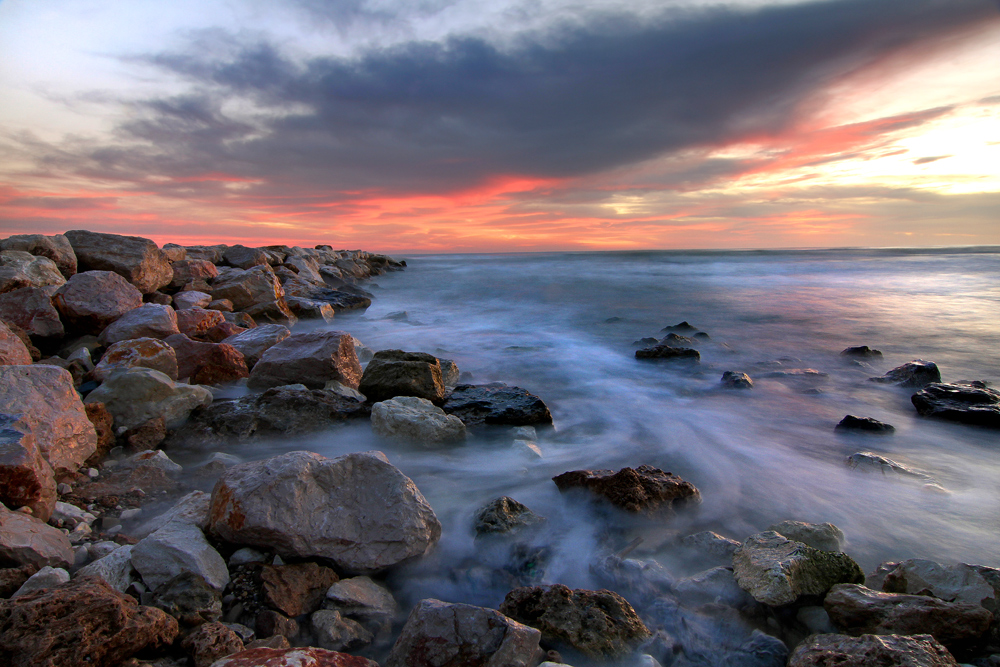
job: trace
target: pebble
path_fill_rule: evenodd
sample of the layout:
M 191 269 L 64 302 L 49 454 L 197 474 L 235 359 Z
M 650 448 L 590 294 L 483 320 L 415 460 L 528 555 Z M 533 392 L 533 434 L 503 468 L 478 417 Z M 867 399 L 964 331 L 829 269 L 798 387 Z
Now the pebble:
M 69 484 L 65 483 L 59 483 L 57 487 L 57 493 L 60 495 L 65 495 L 70 493 L 74 490 Z
M 136 508 L 134 509 L 126 509 L 121 512 L 119 517 L 121 521 L 127 521 L 139 517 L 142 513 L 142 508 Z
M 95 468 L 88 468 L 86 471 L 87 476 L 91 478 L 92 479 L 99 477 L 99 471 Z

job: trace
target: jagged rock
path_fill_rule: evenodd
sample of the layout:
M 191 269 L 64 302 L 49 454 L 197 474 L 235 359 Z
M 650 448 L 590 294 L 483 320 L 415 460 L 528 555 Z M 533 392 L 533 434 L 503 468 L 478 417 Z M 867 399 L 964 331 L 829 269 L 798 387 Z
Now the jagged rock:
M 335 311 L 331 305 L 326 302 L 296 297 L 286 297 L 285 302 L 290 312 L 298 319 L 321 319 L 327 322 L 332 322 L 335 318 Z
M 239 245 L 235 245 L 227 247 L 223 252 L 223 259 L 230 265 L 242 269 L 248 269 L 260 265 L 269 265 L 268 256 L 265 251 L 259 248 L 252 248 Z
M 294 638 L 299 634 L 300 630 L 299 625 L 295 619 L 291 619 L 276 611 L 272 610 L 263 610 L 257 614 L 255 621 L 255 631 L 258 636 L 263 637 L 281 636 Z
M 758 601 L 771 606 L 779 606 L 794 602 L 800 595 L 823 595 L 834 585 L 840 583 L 864 583 L 864 575 L 859 566 L 846 554 L 820 550 L 788 539 L 773 531 L 766 531 L 748 538 L 733 556 L 733 567 L 737 582 Z
M 363 394 L 372 402 L 384 401 L 398 396 L 415 396 L 439 404 L 444 401 L 445 391 L 440 364 L 438 359 L 428 354 L 417 352 L 405 352 L 401 350 L 381 350 L 376 352 L 364 371 L 358 389 Z
M 262 567 L 259 575 L 262 583 L 263 600 L 270 608 L 278 610 L 290 617 L 295 617 L 313 612 L 320 608 L 329 588 L 340 579 L 332 569 L 310 562 L 285 565 L 266 565 Z
M 809 635 L 792 653 L 788 661 L 788 667 L 870 667 L 877 665 L 908 667 L 958 667 L 958 663 L 945 647 L 928 635 L 905 636 L 897 635 L 864 635 L 860 637 L 832 634 Z
M 434 513 L 412 481 L 390 464 L 381 452 L 357 453 L 330 459 L 308 452 L 291 452 L 262 461 L 236 465 L 224 473 L 213 490 L 210 518 L 211 531 L 230 543 L 275 549 L 282 557 L 327 558 L 343 571 L 360 573 L 380 571 L 421 555 L 440 538 L 441 526 Z M 338 507 L 336 514 L 324 510 L 328 507 Z
M 641 465 L 635 468 L 624 468 L 617 472 L 609 470 L 580 470 L 567 472 L 552 478 L 559 490 L 564 492 L 570 489 L 583 488 L 608 501 L 617 508 L 634 513 L 645 513 L 660 512 L 671 514 L 676 509 L 688 504 L 700 504 L 702 495 L 694 485 L 673 474 L 648 465 Z
M 156 588 L 183 572 L 196 574 L 215 589 L 222 590 L 229 581 L 229 574 L 225 561 L 206 539 L 201 529 L 194 523 L 175 518 L 142 540 L 132 548 L 131 563 L 150 589 Z
M 870 381 L 886 384 L 893 384 L 903 387 L 923 387 L 931 383 L 941 383 L 940 371 L 935 363 L 921 360 L 915 360 L 892 369 L 880 377 L 869 378 Z
M 77 272 L 77 258 L 69 241 L 65 235 L 59 234 L 48 236 L 37 234 L 21 234 L 0 240 L 0 250 L 10 250 L 23 251 L 33 255 L 47 258 L 53 261 L 62 275 L 67 279 Z
M 867 581 L 868 587 L 881 588 L 884 592 L 929 595 L 949 602 L 964 602 L 981 606 L 1000 618 L 1000 569 L 962 563 L 949 566 L 944 566 L 926 559 L 909 559 L 898 563 L 889 564 L 877 578 L 869 577 Z
M 126 313 L 143 305 L 142 294 L 138 289 L 116 273 L 105 271 L 87 271 L 73 275 L 52 297 L 52 303 L 59 312 L 64 324 L 77 334 L 99 334 L 103 329 Z
M 76 577 L 87 576 L 95 576 L 101 578 L 116 590 L 123 593 L 127 591 L 130 586 L 139 579 L 138 575 L 134 570 L 131 563 L 131 557 L 132 545 L 123 545 L 87 565 L 76 572 Z
M 667 326 L 661 329 L 661 333 L 670 332 L 676 333 L 691 334 L 698 333 L 699 329 L 691 325 L 686 320 L 674 325 Z
M 44 365 L 27 366 L 0 366 L 0 413 L 12 415 L 24 414 L 24 423 L 29 425 L 38 448 L 55 473 L 74 472 L 96 451 L 97 436 L 75 389 L 71 375 L 65 369 Z
M 310 388 L 322 388 L 327 381 L 334 380 L 352 388 L 357 388 L 362 375 L 361 369 L 354 349 L 352 335 L 343 332 L 318 330 L 313 332 L 294 334 L 267 349 L 253 368 L 248 381 L 248 387 L 262 389 L 300 382 Z
M 48 290 L 42 288 L 27 287 L 0 294 L 0 318 L 10 325 L 15 325 L 29 335 L 43 340 L 61 338 L 65 333 L 64 325 L 50 295 Z
M 797 521 L 787 520 L 771 526 L 767 530 L 776 532 L 788 539 L 799 542 L 820 550 L 838 552 L 843 551 L 845 536 L 842 530 L 830 523 L 815 524 Z
M 987 387 L 985 383 L 976 381 L 968 383 L 930 383 L 913 395 L 911 400 L 918 413 L 923 416 L 1000 429 L 1000 391 Z
M 334 610 L 320 610 L 310 614 L 310 626 L 318 644 L 323 648 L 337 651 L 358 650 L 372 643 L 375 636 L 359 623 L 351 619 L 343 618 L 339 612 Z
M 212 665 L 212 667 L 370 667 L 379 667 L 378 663 L 363 657 L 336 652 L 314 647 L 284 649 L 254 648 L 221 659 Z
M 635 358 L 643 360 L 653 360 L 657 361 L 666 360 L 675 360 L 692 361 L 696 362 L 700 360 L 700 353 L 696 350 L 692 348 L 676 347 L 664 344 L 658 344 L 652 347 L 640 349 L 635 351 Z
M 147 368 L 135 367 L 114 374 L 87 396 L 86 403 L 102 402 L 114 417 L 116 425 L 127 429 L 136 427 L 156 417 L 163 417 L 167 428 L 176 428 L 184 422 L 193 409 L 211 404 L 213 399 L 210 391 L 204 387 L 178 384 L 161 372 Z
M 126 444 L 125 446 L 128 451 L 143 452 L 156 449 L 165 439 L 167 435 L 165 420 L 161 417 L 156 417 L 136 427 L 127 430 L 121 435 Z M 181 466 L 177 466 L 178 473 Z
M 720 384 L 724 387 L 730 389 L 753 389 L 753 382 L 749 375 L 745 373 L 739 373 L 731 371 L 725 371 L 721 377 Z
M 289 326 L 296 324 L 298 318 L 289 307 L 287 302 L 283 296 L 275 300 L 253 305 L 246 308 L 245 312 L 257 322 L 261 322 L 279 324 L 285 324 Z
M 12 600 L 0 600 L 0 655 L 5 655 L 12 667 L 89 664 L 98 665 L 117 665 L 143 648 L 169 647 L 179 631 L 176 621 L 158 609 L 140 606 L 130 597 L 113 590 L 101 578 L 79 577 L 66 584 L 52 589 L 33 592 Z
M 558 584 L 550 586 L 519 587 L 509 592 L 500 607 L 500 612 L 519 622 L 540 630 L 544 644 L 576 650 L 591 659 L 604 660 L 624 657 L 652 634 L 625 599 L 611 591 L 572 590 L 565 586 Z
M 223 244 L 208 246 L 185 246 L 186 254 L 186 259 L 198 259 L 210 262 L 215 265 L 223 263 L 223 253 L 228 246 Z
M 398 441 L 419 443 L 423 445 L 437 445 L 464 441 L 466 436 L 466 426 L 459 418 L 447 414 L 428 400 L 412 396 L 399 396 L 373 404 L 371 410 L 371 420 L 373 432 L 382 437 Z
M 824 607 L 837 628 L 853 636 L 866 634 L 889 635 L 932 635 L 938 642 L 952 649 L 967 646 L 983 637 L 992 622 L 992 614 L 981 606 L 962 602 L 949 602 L 925 595 L 912 595 L 877 592 L 856 584 L 840 584 L 833 587 L 824 599 Z
M 0 293 L 28 287 L 35 287 L 60 286 L 67 282 L 53 261 L 43 257 L 38 257 L 22 251 L 4 250 L 0 252 Z
M 22 340 L 0 319 L 0 365 L 29 365 L 33 362 L 32 355 Z
M 37 590 L 43 590 L 55 587 L 70 581 L 70 576 L 67 570 L 60 568 L 54 568 L 50 566 L 45 566 L 26 580 L 24 584 L 10 597 L 13 599 Z
M 151 293 L 169 284 L 173 276 L 173 270 L 161 250 L 150 240 L 139 237 L 97 233 L 88 231 L 74 230 L 65 233 L 77 257 L 79 271 L 112 271 L 122 276 L 143 293 Z
M 835 427 L 835 431 L 857 431 L 880 434 L 892 434 L 896 429 L 891 425 L 869 417 L 859 417 L 852 415 L 846 415 Z
M 178 311 L 196 308 L 203 309 L 208 308 L 213 302 L 210 294 L 200 291 L 191 290 L 179 292 L 173 296 L 173 306 Z M 177 326 L 180 328 L 180 321 Z
M 218 622 L 210 622 L 201 625 L 183 640 L 182 646 L 192 658 L 195 667 L 209 667 L 220 659 L 233 654 L 241 652 L 245 649 L 243 641 L 235 632 L 222 623 Z
M 185 260 L 187 256 L 187 251 L 185 247 L 172 243 L 167 243 L 160 248 L 164 255 L 171 264 Z
M 39 570 L 39 566 L 28 564 L 17 567 L 4 567 L 0 568 L 0 598 L 8 598 L 27 581 L 30 576 Z
M 176 311 L 177 327 L 181 333 L 191 338 L 203 337 L 214 327 L 226 322 L 224 315 L 218 311 L 195 307 Z
M 171 265 L 173 274 L 169 285 L 171 289 L 179 290 L 193 283 L 197 286 L 207 285 L 209 281 L 215 279 L 219 274 L 217 267 L 211 262 L 206 260 L 190 258 L 175 262 Z
M 97 449 L 84 464 L 93 465 L 103 460 L 109 451 L 115 444 L 115 437 L 113 429 L 113 417 L 107 410 L 103 403 L 96 402 L 83 405 L 88 419 L 94 427 L 97 438 Z
M 9 507 L 16 508 L 23 506 L 31 507 L 32 515 L 44 522 L 49 520 L 56 503 L 57 487 L 52 469 L 41 453 L 34 437 L 31 424 L 21 414 L 13 415 L 0 413 L 0 500 Z
M 477 512 L 475 520 L 475 532 L 479 535 L 506 533 L 511 533 L 544 521 L 543 517 L 534 513 L 526 506 L 506 496 L 503 496 L 487 504 Z
M 140 337 L 134 339 L 122 340 L 111 345 L 102 357 L 92 373 L 93 378 L 100 381 L 107 379 L 114 372 L 136 367 L 148 368 L 162 372 L 173 380 L 178 380 L 178 361 L 174 348 L 158 338 Z
M 289 296 L 310 300 L 323 302 L 329 304 L 336 313 L 350 310 L 365 309 L 371 305 L 371 297 L 346 291 L 346 288 L 335 290 L 315 285 L 299 279 L 295 279 L 285 282 L 284 287 Z
M 169 306 L 152 303 L 146 303 L 141 306 L 127 312 L 106 327 L 98 337 L 100 343 L 105 346 L 109 346 L 120 341 L 141 338 L 149 338 L 164 339 L 179 332 L 176 311 Z
M 212 343 L 193 340 L 184 334 L 179 334 L 166 338 L 165 342 L 174 349 L 178 362 L 178 377 L 187 378 L 191 384 L 212 385 L 234 382 L 250 376 L 242 354 L 232 346 L 222 343 Z
M 483 385 L 458 384 L 442 406 L 446 413 L 454 415 L 462 420 L 469 428 L 484 425 L 507 425 L 512 426 L 535 425 L 551 425 L 552 417 L 548 408 L 540 398 L 519 387 L 512 387 L 500 382 Z
M 280 283 L 270 266 L 264 264 L 245 271 L 233 271 L 222 274 L 214 281 L 211 294 L 213 299 L 228 299 L 236 310 L 246 310 L 256 305 L 268 303 L 284 297 L 284 291 Z
M 229 337 L 221 342 L 231 345 L 243 354 L 247 367 L 252 369 L 263 354 L 271 347 L 288 338 L 291 334 L 290 330 L 282 324 L 264 324 Z

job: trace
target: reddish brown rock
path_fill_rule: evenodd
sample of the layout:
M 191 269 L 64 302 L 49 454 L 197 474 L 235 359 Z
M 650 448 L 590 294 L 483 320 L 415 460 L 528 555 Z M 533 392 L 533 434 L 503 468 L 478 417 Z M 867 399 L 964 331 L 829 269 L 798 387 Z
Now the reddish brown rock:
M 23 513 L 11 511 L 0 504 L 0 563 L 15 563 L 19 565 L 32 565 L 40 568 L 47 565 L 59 568 L 68 567 L 74 560 L 71 545 L 67 537 L 58 529 L 51 526 L 32 516 Z
M 946 648 L 929 635 L 904 636 L 898 635 L 864 635 L 860 637 L 832 634 L 809 635 L 789 656 L 788 667 L 872 667 L 876 666 L 897 667 L 958 667 L 958 663 Z
M 43 257 L 38 257 L 22 251 L 4 250 L 0 252 L 0 292 L 7 292 L 17 289 L 28 287 L 34 287 L 59 286 L 65 283 L 65 279 L 53 261 Z
M 140 237 L 98 233 L 82 230 L 73 230 L 65 233 L 76 255 L 80 271 L 98 270 L 115 272 L 123 277 L 143 293 L 151 293 L 169 284 L 173 278 L 173 270 L 162 251 L 151 240 Z
M 224 315 L 219 311 L 200 308 L 189 308 L 176 311 L 177 323 L 179 331 L 191 338 L 201 338 L 212 328 L 226 322 Z
M 227 344 L 195 341 L 181 333 L 167 338 L 165 342 L 174 348 L 178 361 L 178 378 L 189 378 L 189 383 L 194 384 L 212 385 L 236 381 L 249 375 L 243 356 L 239 351 Z
M 266 638 L 275 636 L 294 637 L 298 635 L 299 631 L 299 626 L 296 620 L 285 616 L 279 612 L 269 609 L 260 611 L 256 616 L 255 621 L 255 629 L 257 636 Z
M 31 576 L 37 572 L 40 568 L 35 565 L 30 564 L 17 567 L 8 567 L 0 568 L 0 598 L 8 598 L 18 590 Z
M 138 289 L 116 273 L 105 271 L 87 271 L 73 276 L 52 296 L 52 302 L 60 314 L 63 322 L 76 334 L 97 334 L 127 312 L 142 305 L 142 294 Z
M 32 363 L 32 355 L 19 336 L 18 336 L 0 320 L 0 365 L 26 365 Z
M 178 366 L 176 353 L 172 347 L 163 341 L 156 338 L 140 337 L 135 339 L 123 340 L 115 343 L 109 347 L 92 373 L 94 379 L 102 381 L 115 371 L 135 367 L 142 367 L 154 369 L 164 373 L 173 380 L 178 380 Z
M 69 240 L 62 234 L 47 236 L 39 234 L 21 234 L 0 240 L 0 250 L 17 250 L 25 252 L 52 260 L 65 278 L 69 278 L 77 272 L 77 259 Z
M 216 343 L 226 342 L 226 339 L 249 330 L 248 329 L 227 321 L 223 321 L 205 332 L 202 338 L 205 340 Z
M 33 515 L 43 522 L 49 520 L 56 502 L 56 484 L 53 472 L 39 450 L 30 424 L 20 415 L 0 414 L 0 501 L 11 508 L 30 507 Z
M 255 648 L 221 659 L 212 667 L 379 667 L 377 663 L 366 658 L 312 647 L 285 649 Z
M 65 665 L 116 665 L 143 649 L 171 645 L 178 632 L 177 621 L 159 609 L 141 606 L 132 598 L 116 591 L 100 578 L 84 576 L 58 587 L 34 591 L 11 600 L 0 600 L 0 657 L 0 663 L 12 667 L 61 667 Z
M 0 294 L 0 317 L 9 324 L 14 324 L 29 335 L 44 339 L 57 339 L 62 337 L 65 332 L 63 323 L 50 295 L 50 289 L 31 287 L 27 287 Z
M 120 341 L 141 338 L 149 338 L 162 339 L 174 334 L 179 333 L 176 312 L 172 307 L 156 303 L 147 303 L 126 313 L 105 328 L 99 336 L 99 341 L 102 345 L 109 346 Z
M 289 617 L 296 617 L 319 609 L 328 588 L 340 579 L 332 569 L 310 562 L 275 566 L 264 566 L 261 570 L 260 575 L 265 603 L 273 609 L 279 610 Z
M 642 465 L 635 468 L 624 468 L 617 472 L 609 470 L 581 470 L 567 472 L 552 478 L 561 492 L 575 488 L 583 488 L 607 500 L 616 507 L 633 513 L 668 512 L 688 504 L 697 504 L 701 502 L 701 494 L 694 485 L 673 474 L 648 465 Z
M 128 449 L 135 452 L 142 452 L 154 449 L 163 442 L 167 435 L 167 431 L 164 418 L 159 416 L 131 429 L 127 430 L 122 436 Z
M 286 637 L 279 634 L 263 639 L 257 639 L 246 645 L 247 649 L 261 648 L 282 649 L 286 649 L 291 648 L 291 645 Z
M 279 281 L 270 266 L 264 264 L 245 271 L 234 271 L 228 272 L 221 276 L 214 282 L 211 294 L 213 299 L 228 299 L 236 310 L 246 310 L 255 305 L 273 302 L 277 299 L 284 297 L 284 291 Z
M 284 297 L 279 297 L 277 300 L 253 305 L 245 309 L 245 312 L 253 318 L 257 322 L 284 324 L 291 326 L 297 322 L 298 318 L 289 307 Z
M 242 639 L 232 630 L 221 622 L 212 622 L 202 624 L 193 632 L 184 639 L 182 646 L 192 658 L 195 667 L 209 667 L 216 661 L 227 656 L 244 651 L 244 645 Z
M 5 324 L 10 331 L 19 338 L 29 352 L 32 362 L 37 362 L 42 358 L 42 354 L 38 348 L 34 346 L 27 332 L 15 324 L 5 320 Z
M 356 390 L 362 376 L 361 367 L 354 349 L 353 336 L 344 332 L 319 330 L 306 333 L 294 334 L 267 349 L 254 367 L 248 383 L 249 387 L 262 389 L 289 384 L 301 383 L 310 388 L 321 389 L 332 379 Z
M 206 283 L 219 275 L 217 267 L 211 262 L 203 259 L 185 259 L 172 264 L 173 275 L 170 283 L 170 287 L 178 290 L 191 283 Z
M 101 402 L 84 404 L 87 417 L 94 427 L 97 438 L 97 447 L 93 455 L 87 460 L 86 464 L 93 465 L 100 463 L 115 444 L 115 439 L 112 415 Z

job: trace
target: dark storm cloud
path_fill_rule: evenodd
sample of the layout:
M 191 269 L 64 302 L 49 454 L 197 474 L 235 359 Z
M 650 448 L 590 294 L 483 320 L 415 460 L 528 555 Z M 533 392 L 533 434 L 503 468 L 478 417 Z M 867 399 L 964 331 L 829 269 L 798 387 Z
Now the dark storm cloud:
M 708 145 L 747 135 L 779 132 L 795 119 L 797 106 L 809 94 L 836 77 L 895 50 L 996 15 L 994 3 L 984 0 L 832 0 L 746 11 L 714 9 L 642 23 L 627 16 L 592 15 L 588 20 L 521 37 L 502 47 L 478 37 L 455 37 L 443 43 L 413 42 L 386 49 L 374 49 L 354 58 L 314 58 L 298 63 L 267 42 L 240 44 L 234 40 L 204 37 L 190 52 L 151 55 L 143 60 L 187 79 L 192 89 L 181 97 L 151 100 L 138 107 L 139 115 L 118 129 L 127 148 L 108 146 L 87 156 L 90 175 L 150 174 L 189 179 L 206 172 L 222 172 L 249 179 L 260 178 L 276 188 L 322 188 L 334 191 L 381 189 L 390 192 L 439 192 L 472 186 L 500 173 L 556 178 L 597 173 L 688 147 Z M 225 105 L 235 99 L 250 100 L 260 113 L 237 120 Z

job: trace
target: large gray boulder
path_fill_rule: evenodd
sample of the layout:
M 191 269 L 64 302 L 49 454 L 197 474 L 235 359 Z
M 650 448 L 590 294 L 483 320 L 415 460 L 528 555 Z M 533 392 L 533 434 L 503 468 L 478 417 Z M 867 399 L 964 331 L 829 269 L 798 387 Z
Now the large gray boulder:
M 904 636 L 900 635 L 874 635 L 868 634 L 857 637 L 834 634 L 816 634 L 808 637 L 793 651 L 788 661 L 788 667 L 869 667 L 880 665 L 906 667 L 958 667 L 958 663 L 948 650 L 929 635 Z
M 112 271 L 122 276 L 144 294 L 151 293 L 169 284 L 173 277 L 173 269 L 163 253 L 153 241 L 140 237 L 99 233 L 82 230 L 73 230 L 65 233 L 77 257 L 79 271 Z
M 213 299 L 229 299 L 236 310 L 245 310 L 259 304 L 264 304 L 272 302 L 284 297 L 284 291 L 279 281 L 270 266 L 264 264 L 245 271 L 235 270 L 220 274 L 213 284 L 211 294 Z
M 400 350 L 379 350 L 365 368 L 358 390 L 373 402 L 383 401 L 399 396 L 415 396 L 438 404 L 443 403 L 446 391 L 439 360 L 431 355 L 418 352 L 407 352 Z
M 537 662 L 541 632 L 507 617 L 495 610 L 464 604 L 451 604 L 433 599 L 426 599 L 419 602 L 410 614 L 385 663 L 386 667 L 464 667 L 471 665 L 486 667 L 534 667 Z
M 31 336 L 44 339 L 59 339 L 66 332 L 58 311 L 53 304 L 50 288 L 26 287 L 0 294 L 0 318 L 19 327 Z
M 149 368 L 135 367 L 113 374 L 86 397 L 86 404 L 101 402 L 114 417 L 116 427 L 135 428 L 156 417 L 163 417 L 167 428 L 178 428 L 195 408 L 210 405 L 213 399 L 210 391 L 203 386 L 178 384 L 163 373 Z
M 97 434 L 74 387 L 72 376 L 65 369 L 46 365 L 27 366 L 0 366 L 0 413 L 24 415 L 24 422 L 28 425 L 43 456 L 56 473 L 76 472 L 97 449 Z
M 193 522 L 175 518 L 136 544 L 131 551 L 131 563 L 149 589 L 155 589 L 184 572 L 196 574 L 213 588 L 220 591 L 224 589 L 230 578 L 225 560 L 208 542 L 201 529 Z
M 131 553 L 134 547 L 133 545 L 123 545 L 77 571 L 75 576 L 96 576 L 102 579 L 117 591 L 124 593 L 134 582 L 139 581 L 139 577 L 131 563 Z
M 32 510 L 32 515 L 46 522 L 51 516 L 56 503 L 57 489 L 53 471 L 38 447 L 31 423 L 22 415 L 0 414 L 0 502 L 11 508 L 26 506 Z
M 228 337 L 221 342 L 231 345 L 243 354 L 247 367 L 252 369 L 266 351 L 270 348 L 288 338 L 291 334 L 290 330 L 282 324 L 264 324 L 251 329 Z
M 392 440 L 429 446 L 463 442 L 466 437 L 466 428 L 463 422 L 455 416 L 448 415 L 440 408 L 434 405 L 431 401 L 413 396 L 399 396 L 376 403 L 372 406 L 371 419 L 373 432 L 377 435 Z
M 12 562 L 21 565 L 49 566 L 63 568 L 70 566 L 74 561 L 74 554 L 68 537 L 61 531 L 32 516 L 18 512 L 11 511 L 0 504 L 0 562 Z
M 832 586 L 841 583 L 864 583 L 864 575 L 860 567 L 846 554 L 816 549 L 799 542 L 792 541 L 773 531 L 765 531 L 748 538 L 733 555 L 733 567 L 738 584 L 759 602 L 772 606 L 781 606 L 795 601 L 800 595 L 825 595 Z
M 125 313 L 119 318 L 104 329 L 98 337 L 99 342 L 105 346 L 110 346 L 117 342 L 139 338 L 154 338 L 161 339 L 179 333 L 178 322 L 175 310 L 169 306 L 152 303 L 146 303 Z
M 22 251 L 5 250 L 0 252 L 0 292 L 7 292 L 17 289 L 28 287 L 62 286 L 66 281 L 53 261 L 43 257 L 38 257 Z
M 213 489 L 209 528 L 224 540 L 236 544 L 274 549 L 284 558 L 327 558 L 342 571 L 360 573 L 377 572 L 422 555 L 440 538 L 441 524 L 417 487 L 379 452 L 356 453 L 329 459 L 313 453 L 298 451 L 255 462 L 235 465 L 224 473 Z
M 361 367 L 354 350 L 353 337 L 345 332 L 319 330 L 306 333 L 294 334 L 267 349 L 253 368 L 248 381 L 248 387 L 261 389 L 299 383 L 314 389 L 323 388 L 328 381 L 334 380 L 353 389 L 358 387 L 362 374 Z
M 30 365 L 32 362 L 32 357 L 30 352 L 20 337 L 16 334 L 0 319 L 0 365 Z
M 73 276 L 52 296 L 52 302 L 60 314 L 64 323 L 78 334 L 98 334 L 107 326 L 129 311 L 142 306 L 142 294 L 138 289 L 116 273 L 105 271 L 86 271 Z
M 22 234 L 12 236 L 6 239 L 0 240 L 0 250 L 15 250 L 27 252 L 33 255 L 48 258 L 54 262 L 63 276 L 67 279 L 77 272 L 77 261 L 75 253 L 69 241 L 65 235 L 60 234 L 49 236 L 38 234 Z

